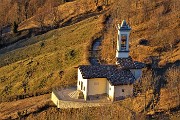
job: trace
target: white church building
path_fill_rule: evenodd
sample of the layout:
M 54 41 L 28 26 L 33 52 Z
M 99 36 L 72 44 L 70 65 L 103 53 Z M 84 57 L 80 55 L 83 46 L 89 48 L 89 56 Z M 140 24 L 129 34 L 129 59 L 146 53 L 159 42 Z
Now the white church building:
M 116 56 L 117 60 L 115 65 L 81 65 L 78 67 L 78 71 L 77 90 L 83 91 L 84 99 L 88 101 L 91 96 L 106 95 L 109 97 L 111 101 L 113 101 L 128 97 L 133 95 L 133 83 L 141 77 L 142 73 L 142 68 L 146 66 L 144 64 L 140 62 L 134 61 L 132 59 L 129 55 L 129 37 L 131 29 L 129 25 L 127 24 L 125 20 L 123 20 L 121 25 L 118 25 L 118 32 L 117 45 Z

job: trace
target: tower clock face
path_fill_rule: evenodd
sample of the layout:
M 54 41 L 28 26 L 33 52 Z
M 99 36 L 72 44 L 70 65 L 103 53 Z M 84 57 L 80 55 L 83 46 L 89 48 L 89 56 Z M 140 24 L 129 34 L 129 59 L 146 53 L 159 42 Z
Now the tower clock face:
M 121 50 L 126 50 L 127 37 L 126 35 L 121 35 Z

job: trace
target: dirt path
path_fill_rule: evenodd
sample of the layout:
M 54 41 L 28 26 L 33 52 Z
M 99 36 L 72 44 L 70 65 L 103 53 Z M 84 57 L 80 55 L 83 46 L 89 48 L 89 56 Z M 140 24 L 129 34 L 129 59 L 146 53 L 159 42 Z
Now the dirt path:
M 96 39 L 93 43 L 91 48 L 92 48 L 90 52 L 89 63 L 90 61 L 91 65 L 100 65 L 101 63 L 100 62 L 99 55 L 100 49 L 99 48 L 103 39 L 101 38 Z
M 0 104 L 0 119 L 8 119 L 10 117 L 13 119 L 18 118 L 21 113 L 21 115 L 25 114 L 29 114 L 39 110 L 41 108 L 42 108 L 47 105 L 50 101 L 50 94 L 46 95 L 43 95 L 36 97 L 29 98 L 21 100 L 9 102 L 4 102 Z

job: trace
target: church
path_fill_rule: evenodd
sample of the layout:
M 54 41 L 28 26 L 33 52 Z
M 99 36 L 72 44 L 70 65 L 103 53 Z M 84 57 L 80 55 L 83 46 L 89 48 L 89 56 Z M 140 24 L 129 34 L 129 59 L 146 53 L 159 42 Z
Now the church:
M 117 42 L 116 59 L 116 63 L 113 65 L 81 65 L 78 67 L 78 71 L 77 90 L 78 90 L 82 91 L 85 100 L 91 100 L 89 99 L 93 96 L 97 96 L 96 97 L 103 95 L 107 95 L 110 100 L 113 101 L 119 100 L 133 95 L 133 83 L 138 80 L 141 77 L 142 73 L 142 69 L 146 66 L 142 63 L 137 61 L 133 61 L 131 57 L 129 55 L 129 37 L 131 29 L 131 27 L 127 24 L 125 20 L 123 20 L 120 26 L 118 23 L 118 33 Z

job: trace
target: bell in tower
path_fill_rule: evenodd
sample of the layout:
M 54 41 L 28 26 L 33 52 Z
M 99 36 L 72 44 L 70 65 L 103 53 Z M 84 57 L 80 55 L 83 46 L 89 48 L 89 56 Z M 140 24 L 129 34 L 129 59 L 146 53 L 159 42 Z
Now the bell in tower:
M 128 58 L 129 56 L 129 36 L 131 28 L 130 27 L 126 22 L 127 21 L 123 20 L 120 26 L 118 23 L 118 34 L 117 43 L 116 58 Z

